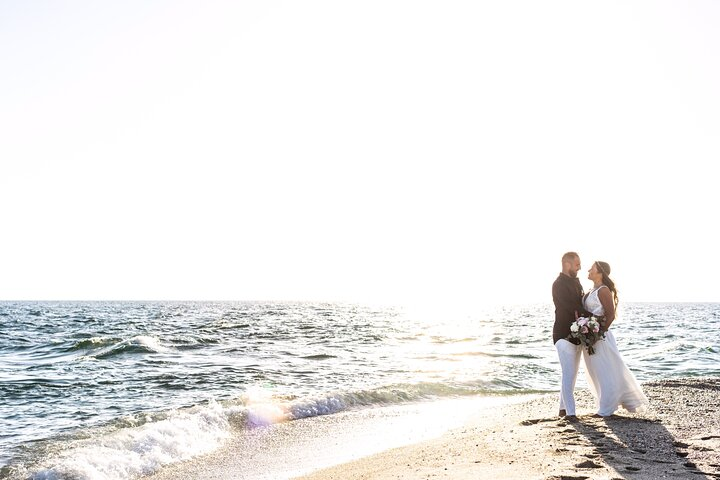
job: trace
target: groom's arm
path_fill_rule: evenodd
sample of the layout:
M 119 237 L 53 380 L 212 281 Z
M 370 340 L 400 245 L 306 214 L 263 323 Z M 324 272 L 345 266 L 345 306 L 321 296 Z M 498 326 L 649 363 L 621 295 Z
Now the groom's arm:
M 575 321 L 574 314 L 577 313 L 577 315 L 582 316 L 583 312 L 578 308 L 581 303 L 574 288 L 570 284 L 557 282 L 553 286 L 552 292 L 555 305 L 557 310 L 564 312 L 570 317 L 569 322 Z

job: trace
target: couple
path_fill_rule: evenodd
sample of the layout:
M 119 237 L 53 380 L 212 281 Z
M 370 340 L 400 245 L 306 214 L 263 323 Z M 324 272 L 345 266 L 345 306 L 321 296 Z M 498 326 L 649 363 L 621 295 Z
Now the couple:
M 621 406 L 632 413 L 647 405 L 648 401 L 633 375 L 625 364 L 618 350 L 613 334 L 609 329 L 614 319 L 618 300 L 615 284 L 609 277 L 610 267 L 607 263 L 596 261 L 588 272 L 588 277 L 593 283 L 593 289 L 585 295 L 577 275 L 581 267 L 579 255 L 574 252 L 568 252 L 562 256 L 562 272 L 552 285 L 552 294 L 555 307 L 555 321 L 553 329 L 553 341 L 559 356 L 562 374 L 560 398 L 560 416 L 575 418 L 576 412 L 573 392 L 581 356 L 583 356 L 591 390 L 596 399 L 598 416 L 610 416 Z M 578 316 L 588 317 L 593 316 L 601 318 L 601 329 L 605 334 L 603 339 L 597 341 L 592 355 L 585 351 L 579 340 L 571 337 L 571 326 Z

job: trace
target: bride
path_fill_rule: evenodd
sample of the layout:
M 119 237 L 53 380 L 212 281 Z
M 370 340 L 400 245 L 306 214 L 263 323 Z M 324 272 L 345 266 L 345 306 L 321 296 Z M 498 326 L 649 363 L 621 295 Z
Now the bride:
M 597 342 L 594 346 L 595 353 L 591 355 L 585 350 L 583 355 L 591 389 L 595 397 L 598 408 L 597 415 L 602 416 L 611 416 L 621 405 L 626 411 L 633 412 L 640 411 L 647 405 L 648 401 L 637 381 L 625 364 L 617 347 L 613 333 L 609 329 L 615 317 L 615 313 L 618 302 L 617 292 L 614 282 L 609 278 L 610 266 L 605 262 L 596 261 L 589 270 L 588 277 L 594 284 L 594 288 L 584 296 L 583 301 L 584 306 L 587 311 L 598 317 L 604 316 L 604 320 L 601 324 L 605 334 L 605 339 Z

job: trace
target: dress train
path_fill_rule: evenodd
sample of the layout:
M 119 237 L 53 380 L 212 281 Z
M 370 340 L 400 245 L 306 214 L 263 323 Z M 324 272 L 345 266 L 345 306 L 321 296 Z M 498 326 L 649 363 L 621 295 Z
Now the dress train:
M 604 416 L 612 415 L 620 406 L 630 412 L 638 412 L 643 411 L 647 404 L 648 400 L 638 383 L 635 377 L 625 364 L 619 351 L 612 331 L 607 331 L 604 340 L 597 341 L 594 347 L 595 351 L 594 355 L 589 355 L 587 350 L 583 350 L 584 363 L 590 389 L 595 397 L 599 415 Z

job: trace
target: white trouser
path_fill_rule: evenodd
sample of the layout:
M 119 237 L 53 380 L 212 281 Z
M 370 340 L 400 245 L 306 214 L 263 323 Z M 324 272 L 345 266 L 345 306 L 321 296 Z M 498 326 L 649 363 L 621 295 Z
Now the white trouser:
M 577 377 L 582 351 L 582 346 L 574 344 L 565 339 L 560 339 L 554 344 L 558 353 L 562 374 L 561 380 L 560 401 L 560 410 L 565 410 L 567 415 L 576 415 L 576 410 L 574 396 L 574 389 Z

